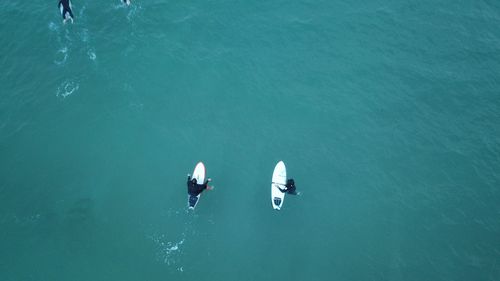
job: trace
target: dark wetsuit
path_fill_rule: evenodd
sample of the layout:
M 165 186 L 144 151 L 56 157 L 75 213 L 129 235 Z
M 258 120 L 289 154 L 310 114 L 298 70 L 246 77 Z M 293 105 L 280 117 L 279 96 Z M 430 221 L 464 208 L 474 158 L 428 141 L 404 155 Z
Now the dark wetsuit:
M 68 15 L 72 18 L 74 18 L 73 14 L 71 9 L 70 0 L 60 0 L 58 4 L 59 9 L 61 10 L 61 14 L 64 20 L 65 18 L 66 20 L 66 14 L 70 14 Z
M 284 189 L 278 188 L 281 190 L 279 191 L 285 192 L 292 195 L 297 195 L 296 188 L 295 184 L 293 179 L 288 179 Z
M 189 175 L 187 181 L 188 194 L 192 196 L 197 196 L 207 188 L 208 181 L 207 180 L 202 184 L 193 183 Z

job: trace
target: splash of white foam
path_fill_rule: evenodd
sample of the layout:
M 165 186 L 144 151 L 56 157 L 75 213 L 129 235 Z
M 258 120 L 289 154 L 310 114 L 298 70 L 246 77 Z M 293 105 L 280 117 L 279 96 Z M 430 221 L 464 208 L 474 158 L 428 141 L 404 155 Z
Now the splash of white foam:
M 169 248 L 167 248 L 168 253 L 169 252 L 174 251 L 176 251 L 180 248 L 178 247 L 184 243 L 184 239 L 183 238 L 180 242 L 173 244 L 174 245 Z M 171 241 L 170 243 L 169 241 L 168 245 L 172 245 Z
M 143 9 L 142 8 L 138 3 L 135 3 L 128 6 L 124 4 L 129 10 L 126 17 L 128 21 L 131 21 L 133 17 L 135 17 L 139 10 Z
M 71 34 L 69 30 L 70 29 L 65 29 L 64 32 L 65 32 L 64 36 L 67 41 L 70 42 L 72 41 Z
M 91 60 L 95 61 L 96 59 L 96 55 L 94 51 L 92 50 L 88 50 L 87 54 L 88 54 L 90 60 Z
M 79 11 L 79 17 L 82 18 L 86 9 L 86 5 L 84 5 L 80 10 L 79 8 L 80 13 Z
M 81 37 L 82 42 L 88 42 L 89 38 L 89 36 L 88 29 L 84 28 L 81 33 L 80 35 Z
M 163 234 L 161 235 L 153 235 L 149 237 L 154 241 L 157 246 L 158 250 L 157 255 L 158 260 L 162 261 L 169 266 L 174 265 L 178 262 L 178 256 L 181 252 L 181 245 L 185 242 L 185 238 L 183 238 L 179 241 L 175 242 L 176 241 L 164 241 L 168 238 Z
M 20 226 L 33 226 L 37 224 L 40 220 L 42 215 L 38 213 L 33 215 L 27 216 L 18 216 L 15 214 L 11 214 L 5 215 L 2 217 L 0 217 L 0 223 L 13 223 Z
M 58 87 L 57 91 L 56 96 L 59 97 L 65 98 L 72 94 L 79 89 L 79 85 L 77 82 L 71 81 L 65 81 Z
M 57 56 L 62 58 L 54 60 L 54 63 L 58 65 L 64 64 L 66 61 L 68 57 L 68 49 L 67 47 L 63 47 L 56 52 L 56 56 Z
M 57 31 L 59 30 L 59 26 L 53 22 L 50 22 L 48 26 L 49 28 L 49 30 L 53 31 Z

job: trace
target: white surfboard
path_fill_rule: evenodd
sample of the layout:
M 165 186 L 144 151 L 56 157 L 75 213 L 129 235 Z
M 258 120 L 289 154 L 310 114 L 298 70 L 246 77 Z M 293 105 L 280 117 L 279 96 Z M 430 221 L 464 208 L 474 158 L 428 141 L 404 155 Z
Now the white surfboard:
M 205 180 L 206 170 L 204 165 L 202 162 L 198 162 L 193 172 L 191 179 L 196 178 L 198 184 L 203 184 Z M 201 193 L 197 195 L 199 196 L 192 196 L 188 194 L 188 208 L 190 209 L 194 209 L 198 203 L 201 195 Z
M 285 192 L 283 192 L 278 188 L 284 189 L 286 182 L 286 169 L 285 165 L 283 161 L 279 161 L 275 166 L 272 178 L 271 191 L 271 197 L 273 208 L 277 210 L 280 210 L 284 202 Z

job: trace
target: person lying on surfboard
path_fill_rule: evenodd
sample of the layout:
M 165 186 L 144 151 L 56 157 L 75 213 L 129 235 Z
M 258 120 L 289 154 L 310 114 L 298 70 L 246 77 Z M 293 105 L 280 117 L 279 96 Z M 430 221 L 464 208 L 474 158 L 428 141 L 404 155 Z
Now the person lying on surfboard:
M 295 184 L 294 179 L 288 179 L 285 185 L 285 188 L 283 189 L 278 186 L 281 192 L 285 192 L 292 195 L 300 195 L 300 192 L 296 192 L 296 188 Z
M 211 182 L 211 178 L 209 178 L 202 184 L 198 184 L 196 178 L 191 179 L 191 175 L 189 173 L 188 175 L 187 184 L 188 190 L 188 194 L 192 196 L 197 196 L 206 189 L 208 190 L 212 190 L 213 188 L 213 186 L 208 186 L 208 182 Z
M 66 23 L 69 19 L 73 24 L 73 15 L 71 5 L 72 7 L 70 0 L 61 0 L 58 2 L 58 6 L 60 10 L 63 19 L 63 23 Z
M 130 1 L 131 0 L 122 0 L 124 4 L 126 4 L 128 6 L 131 4 Z

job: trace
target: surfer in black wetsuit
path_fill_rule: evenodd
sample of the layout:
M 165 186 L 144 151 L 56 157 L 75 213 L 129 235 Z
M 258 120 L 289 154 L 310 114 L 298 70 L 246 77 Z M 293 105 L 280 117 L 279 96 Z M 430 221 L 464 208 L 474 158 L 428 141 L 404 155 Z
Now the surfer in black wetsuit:
M 211 179 L 209 178 L 202 184 L 198 184 L 196 178 L 191 179 L 191 176 L 188 174 L 187 184 L 188 194 L 192 196 L 197 196 L 201 193 L 206 189 L 208 190 L 212 190 L 214 188 L 210 186 L 208 186 L 208 182 L 211 182 Z
M 300 193 L 296 191 L 296 187 L 295 184 L 294 179 L 288 179 L 285 185 L 285 188 L 283 189 L 278 186 L 281 192 L 285 192 L 292 195 L 300 195 Z
M 60 0 L 58 4 L 58 6 L 61 12 L 61 14 L 63 18 L 63 23 L 66 23 L 67 20 L 71 20 L 72 24 L 73 22 L 73 15 L 71 7 L 71 1 L 69 0 Z
M 127 6 L 131 4 L 130 0 L 122 0 L 124 4 L 128 5 Z

